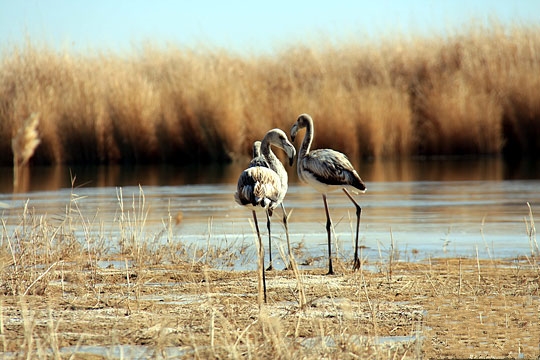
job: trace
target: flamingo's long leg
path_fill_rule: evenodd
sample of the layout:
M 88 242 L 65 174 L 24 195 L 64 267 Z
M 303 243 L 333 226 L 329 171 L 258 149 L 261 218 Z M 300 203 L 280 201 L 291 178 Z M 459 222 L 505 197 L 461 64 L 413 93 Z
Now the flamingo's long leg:
M 270 215 L 268 211 L 266 211 L 267 219 L 268 240 L 269 246 L 269 265 L 267 269 L 265 270 L 269 271 L 273 270 L 272 250 L 271 237 L 271 222 Z
M 259 261 L 261 264 L 260 268 L 259 266 L 259 271 L 262 272 L 262 282 L 264 298 L 264 303 L 267 303 L 266 290 L 265 274 L 264 267 L 264 250 L 258 224 L 256 213 L 255 211 L 252 211 L 258 238 L 259 244 Z
M 288 219 L 289 215 L 286 211 L 284 207 L 283 203 L 281 203 L 281 207 L 283 211 L 283 222 L 285 229 L 287 243 L 288 253 L 288 263 L 286 267 L 286 269 L 292 269 L 292 264 L 291 266 L 292 258 L 292 253 L 288 228 Z
M 328 263 L 329 269 L 327 275 L 333 275 L 334 273 L 332 264 L 332 260 L 331 239 L 331 225 L 332 225 L 328 208 L 326 194 L 322 194 L 327 220 L 326 227 L 328 239 Z
M 355 205 L 356 209 L 357 223 L 356 228 L 355 249 L 353 266 L 353 270 L 358 270 L 360 267 L 360 261 L 358 253 L 359 245 L 359 230 L 361 213 L 361 209 L 360 205 L 359 205 L 348 191 L 347 189 L 343 188 L 343 190 L 345 193 L 353 203 Z

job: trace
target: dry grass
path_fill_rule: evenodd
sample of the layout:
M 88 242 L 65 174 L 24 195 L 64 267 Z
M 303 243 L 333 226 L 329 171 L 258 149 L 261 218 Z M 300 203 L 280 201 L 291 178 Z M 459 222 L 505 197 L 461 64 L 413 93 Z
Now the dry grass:
M 16 130 L 16 131 L 12 138 L 13 164 L 13 184 L 15 193 L 21 187 L 21 183 L 25 180 L 20 181 L 22 176 L 24 178 L 25 174 L 20 173 L 25 171 L 25 169 L 29 161 L 40 142 L 39 136 L 37 130 L 39 122 L 39 114 L 32 113 L 27 120 L 25 120 L 20 128 Z
M 267 271 L 268 304 L 259 307 L 257 271 L 219 271 L 211 264 L 235 250 L 208 247 L 202 252 L 191 252 L 172 236 L 174 216 L 163 219 L 163 230 L 153 233 L 145 227 L 148 208 L 141 188 L 139 194 L 128 199 L 118 190 L 117 236 L 108 233 L 96 218 L 83 217 L 79 204 L 81 199 L 74 191 L 64 215 L 36 216 L 26 206 L 17 224 L 3 224 L 0 247 L 0 350 L 5 358 L 123 358 L 113 351 L 123 344 L 125 351 L 137 349 L 152 358 L 172 358 L 179 354 L 189 358 L 303 358 L 307 359 L 334 358 L 346 359 L 512 357 L 535 358 L 539 356 L 540 320 L 538 316 L 538 299 L 540 295 L 540 264 L 532 211 L 524 221 L 531 243 L 531 254 L 521 259 L 480 259 L 476 257 L 457 259 L 432 259 L 411 263 L 399 261 L 399 250 L 392 246 L 386 259 L 382 257 L 374 263 L 363 262 L 360 272 L 351 272 L 351 264 L 336 260 L 337 276 L 323 276 L 324 270 L 303 270 L 293 261 L 293 271 Z M 87 354 L 92 345 L 102 350 L 98 355 Z M 113 266 L 99 265 L 106 260 Z
M 316 147 L 335 147 L 356 159 L 360 157 L 398 157 L 416 155 L 480 155 L 537 156 L 540 152 L 540 96 L 538 90 L 540 83 L 540 29 L 535 25 L 503 27 L 494 22 L 489 28 L 475 25 L 446 37 L 426 37 L 344 41 L 340 44 L 297 45 L 272 55 L 239 55 L 219 49 L 156 48 L 147 45 L 124 56 L 109 52 L 86 55 L 59 52 L 30 43 L 23 47 L 4 49 L 0 70 L 0 163 L 10 164 L 13 158 L 9 145 L 13 133 L 31 113 L 40 113 L 39 134 L 41 142 L 32 161 L 38 163 L 116 163 L 228 161 L 249 154 L 253 140 L 261 138 L 268 128 L 279 127 L 288 130 L 299 113 L 312 113 L 317 125 Z

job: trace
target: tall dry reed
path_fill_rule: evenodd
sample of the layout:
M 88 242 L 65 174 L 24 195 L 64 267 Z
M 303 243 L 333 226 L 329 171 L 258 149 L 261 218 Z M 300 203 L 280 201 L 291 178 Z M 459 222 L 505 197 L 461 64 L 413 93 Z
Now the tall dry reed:
M 19 187 L 21 171 L 27 165 L 35 150 L 40 143 L 39 135 L 37 129 L 39 122 L 39 114 L 34 113 L 30 115 L 16 131 L 12 138 L 11 142 L 13 154 L 13 180 L 14 188 L 16 191 Z
M 41 139 L 32 163 L 169 163 L 222 162 L 249 155 L 253 140 L 262 138 L 268 128 L 279 127 L 288 130 L 298 114 L 308 112 L 314 117 L 317 132 L 314 147 L 330 146 L 345 152 L 354 160 L 360 157 L 404 157 L 418 155 L 487 155 L 536 156 L 540 153 L 540 77 L 540 27 L 533 25 L 502 26 L 494 22 L 489 26 L 474 25 L 446 36 L 345 40 L 341 43 L 300 44 L 269 55 L 240 55 L 221 49 L 160 48 L 144 45 L 126 56 L 105 51 L 84 55 L 58 51 L 31 43 L 24 46 L 4 49 L 0 69 L 0 140 L 0 164 L 10 164 L 13 159 L 8 140 L 20 121 L 35 112 L 40 112 L 39 132 Z

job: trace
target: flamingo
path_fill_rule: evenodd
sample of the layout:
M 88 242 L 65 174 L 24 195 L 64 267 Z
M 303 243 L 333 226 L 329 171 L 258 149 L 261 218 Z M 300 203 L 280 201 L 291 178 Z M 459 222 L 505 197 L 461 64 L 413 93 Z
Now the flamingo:
M 360 261 L 358 255 L 358 242 L 361 208 L 352 196 L 347 189 L 351 190 L 354 193 L 364 193 L 366 190 L 366 186 L 348 159 L 343 153 L 330 149 L 318 149 L 310 151 L 314 135 L 314 130 L 313 121 L 310 115 L 306 114 L 301 114 L 291 129 L 291 137 L 293 142 L 300 129 L 306 128 L 306 132 L 299 151 L 297 161 L 297 171 L 299 179 L 303 182 L 308 184 L 322 194 L 327 219 L 326 226 L 328 241 L 328 275 L 334 274 L 332 265 L 331 246 L 331 221 L 327 201 L 327 193 L 341 188 L 356 207 L 357 222 L 353 270 L 360 269 Z
M 252 152 L 253 152 L 253 156 L 251 161 L 250 162 L 248 167 L 255 167 L 257 166 L 268 167 L 268 163 L 267 165 L 265 158 L 261 155 L 261 141 L 258 141 L 258 140 L 254 142 Z
M 282 164 L 269 147 L 273 145 L 284 150 L 289 158 L 289 164 L 292 165 L 296 151 L 294 147 L 289 141 L 286 134 L 281 129 L 272 129 L 266 134 L 261 143 L 261 153 L 269 167 L 257 166 L 250 167 L 243 171 L 239 178 L 235 195 L 235 200 L 239 205 L 251 207 L 257 233 L 259 244 L 259 254 L 262 264 L 262 277 L 264 297 L 264 301 L 266 304 L 266 288 L 264 270 L 264 252 L 255 209 L 259 206 L 266 210 L 268 229 L 270 229 L 270 218 L 275 208 L 282 203 L 288 187 L 287 180 L 287 176 Z M 283 169 L 284 175 L 272 170 L 274 169 Z
M 265 158 L 261 153 L 261 141 L 255 141 L 253 145 L 253 158 L 249 164 L 249 168 L 258 166 L 265 167 L 269 167 L 268 163 L 266 162 Z M 292 252 L 290 244 L 290 239 L 288 229 L 288 215 L 284 207 L 283 202 L 281 202 L 280 205 L 282 209 L 283 213 L 283 221 L 286 235 L 288 251 L 289 263 L 286 267 L 286 269 L 291 269 L 290 262 L 292 258 Z M 288 176 L 286 171 L 280 161 L 275 161 L 276 167 L 272 168 L 280 177 L 283 185 L 287 186 L 288 180 Z M 267 270 L 273 270 L 272 250 L 271 241 L 270 222 L 268 217 L 267 220 L 267 225 L 269 240 L 269 265 Z M 286 187 L 284 190 L 285 194 L 287 190 Z

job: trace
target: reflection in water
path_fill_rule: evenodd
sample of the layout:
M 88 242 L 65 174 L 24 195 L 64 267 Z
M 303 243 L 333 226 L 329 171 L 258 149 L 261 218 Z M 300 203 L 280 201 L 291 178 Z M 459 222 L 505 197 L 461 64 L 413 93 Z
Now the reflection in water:
M 144 165 L 136 166 L 94 166 L 88 167 L 74 166 L 30 167 L 18 192 L 49 191 L 65 188 L 79 187 L 155 186 L 177 186 L 189 184 L 235 184 L 240 173 L 248 162 L 242 163 L 186 166 L 182 167 L 166 165 L 158 166 Z M 496 157 L 478 160 L 406 160 L 362 162 L 354 164 L 364 181 L 368 183 L 379 182 L 410 181 L 443 181 L 476 180 L 540 179 L 540 161 L 530 161 L 505 162 Z M 0 167 L 0 193 L 13 193 L 13 172 L 11 167 Z M 299 182 L 294 168 L 288 168 L 290 183 Z
M 499 158 L 486 158 L 484 159 L 437 160 L 381 161 L 375 161 L 371 163 L 365 164 L 361 167 L 361 176 L 367 181 L 374 182 L 387 181 L 450 181 L 473 180 L 485 180 L 540 179 L 540 161 L 524 161 L 506 162 Z
M 418 162 L 416 171 L 402 165 L 367 164 L 363 168 L 368 188 L 367 194 L 356 196 L 363 208 L 360 232 L 364 258 L 373 259 L 387 259 L 393 241 L 400 252 L 410 260 L 444 256 L 461 256 L 506 257 L 531 254 L 531 247 L 524 220 L 529 214 L 527 202 L 531 203 L 533 214 L 540 214 L 540 179 L 503 180 L 504 168 L 500 163 L 482 165 L 480 169 L 461 165 L 453 173 L 454 180 L 433 180 L 455 165 Z M 146 178 L 143 190 L 148 213 L 145 221 L 144 236 L 152 241 L 167 241 L 169 234 L 166 228 L 169 217 L 173 219 L 172 240 L 201 250 L 210 244 L 249 249 L 239 257 L 235 268 L 255 268 L 256 264 L 247 260 L 255 258 L 255 244 L 250 213 L 236 204 L 233 199 L 236 179 L 240 170 L 229 167 L 212 171 L 196 169 L 190 173 L 170 172 L 163 168 Z M 117 186 L 121 185 L 125 211 L 132 211 L 133 204 L 137 205 L 140 194 L 136 174 L 144 174 L 144 168 L 139 168 L 128 177 L 121 168 L 104 170 L 94 183 L 85 184 L 85 172 L 76 181 L 77 207 L 88 224 L 96 226 L 95 232 L 105 235 L 110 247 L 118 246 L 120 209 Z M 303 245 L 303 255 L 297 260 L 301 262 L 310 257 L 322 259 L 313 266 L 325 268 L 326 241 L 325 218 L 320 195 L 307 186 L 292 181 L 285 201 L 287 209 L 294 210 L 289 224 L 292 247 Z M 36 216 L 47 215 L 50 223 L 62 220 L 70 203 L 72 190 L 67 186 L 60 190 L 31 192 L 18 194 L 0 194 L 0 210 L 9 235 L 21 222 L 21 215 L 25 206 Z M 355 210 L 343 193 L 338 191 L 329 195 L 328 200 L 337 238 L 335 254 L 345 260 L 351 261 L 355 229 Z M 275 252 L 274 257 L 276 268 L 281 267 L 278 248 L 286 245 L 284 230 L 277 219 L 272 231 Z M 174 217 L 181 212 L 183 220 L 174 226 Z M 188 183 L 194 179 L 208 182 L 201 184 Z M 81 240 L 88 236 L 81 227 Z M 50 185 L 42 184 L 41 190 L 53 185 L 51 179 Z M 56 169 L 51 176 L 61 177 Z M 106 187 L 91 187 L 98 185 L 110 184 Z
M 51 191 L 63 188 L 71 188 L 73 183 L 74 187 L 106 187 L 129 186 L 175 186 L 189 184 L 212 183 L 230 183 L 236 180 L 238 167 L 234 165 L 190 166 L 183 167 L 167 166 L 153 166 L 149 165 L 143 166 L 125 166 L 116 165 L 112 166 L 98 166 L 82 167 L 78 166 L 70 167 L 66 166 L 32 167 L 28 169 L 29 175 L 19 192 L 44 191 Z M 13 180 L 12 169 L 8 167 L 1 167 L 0 172 L 0 193 L 9 193 L 13 191 Z

